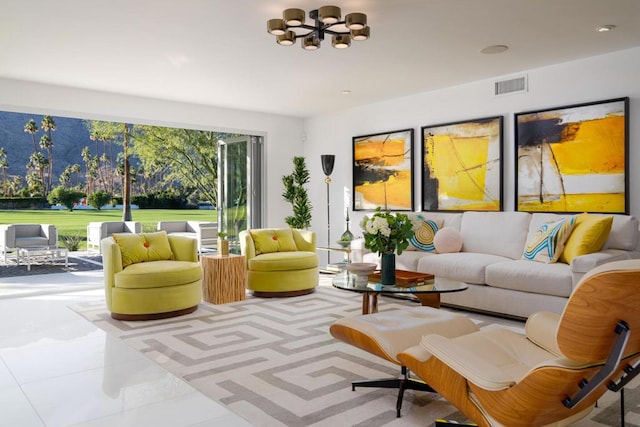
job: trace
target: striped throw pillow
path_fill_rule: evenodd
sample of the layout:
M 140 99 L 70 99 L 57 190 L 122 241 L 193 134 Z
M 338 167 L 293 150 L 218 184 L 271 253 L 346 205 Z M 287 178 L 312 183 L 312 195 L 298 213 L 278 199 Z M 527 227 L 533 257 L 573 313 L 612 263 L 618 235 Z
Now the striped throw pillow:
M 541 226 L 531 240 L 527 244 L 524 251 L 523 259 L 546 263 L 552 263 L 556 262 L 562 253 L 565 243 L 569 237 L 574 227 L 576 219 L 575 214 L 559 221 L 546 223 Z

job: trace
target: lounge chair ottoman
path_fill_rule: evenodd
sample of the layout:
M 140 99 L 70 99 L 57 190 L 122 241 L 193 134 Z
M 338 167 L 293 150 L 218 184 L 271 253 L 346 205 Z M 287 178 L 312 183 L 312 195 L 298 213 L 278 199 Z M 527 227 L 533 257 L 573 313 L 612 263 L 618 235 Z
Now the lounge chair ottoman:
M 333 337 L 384 359 L 401 367 L 401 376 L 397 378 L 390 378 L 352 382 L 352 391 L 357 387 L 399 388 L 396 406 L 398 418 L 400 415 L 404 391 L 408 389 L 434 392 L 434 390 L 421 380 L 410 376 L 408 369 L 398 360 L 397 355 L 403 351 L 420 343 L 423 335 L 436 334 L 448 337 L 455 337 L 478 331 L 478 327 L 470 319 L 460 314 L 444 311 L 429 307 L 420 306 L 399 310 L 393 310 L 364 315 L 342 318 L 331 325 L 330 332 Z

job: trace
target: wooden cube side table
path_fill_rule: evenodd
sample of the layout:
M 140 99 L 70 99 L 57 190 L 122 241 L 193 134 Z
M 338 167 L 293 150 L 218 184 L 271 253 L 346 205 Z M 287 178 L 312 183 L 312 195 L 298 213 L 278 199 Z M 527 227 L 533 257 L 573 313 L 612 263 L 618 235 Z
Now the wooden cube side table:
M 215 304 L 222 304 L 231 302 L 244 300 L 246 296 L 246 289 L 245 285 L 246 275 L 246 263 L 245 256 L 241 255 L 230 254 L 226 256 L 216 255 L 201 255 L 200 260 L 203 270 L 203 287 L 202 289 L 204 301 Z

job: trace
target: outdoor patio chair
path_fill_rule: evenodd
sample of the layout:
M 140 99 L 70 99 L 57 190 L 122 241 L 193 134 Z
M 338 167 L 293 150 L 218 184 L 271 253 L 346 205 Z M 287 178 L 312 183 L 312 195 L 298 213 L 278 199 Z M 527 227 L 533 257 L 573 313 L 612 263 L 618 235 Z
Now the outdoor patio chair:
M 197 245 L 198 253 L 202 253 L 204 249 L 217 249 L 218 228 L 218 224 L 213 222 L 187 221 L 159 221 L 157 227 L 157 231 L 166 231 L 168 234 L 179 235 L 192 238 L 197 240 Z
M 87 227 L 87 251 L 93 250 L 97 249 L 99 253 L 102 253 L 101 244 L 100 246 L 101 240 L 112 235 L 114 233 L 134 233 L 138 234 L 142 232 L 142 228 L 140 222 L 128 221 L 115 221 L 111 222 L 91 222 Z
M 7 253 L 16 251 L 20 248 L 34 248 L 38 247 L 45 248 L 57 248 L 58 234 L 55 226 L 48 224 L 6 224 L 0 226 L 0 250 L 4 257 L 5 265 L 7 261 Z

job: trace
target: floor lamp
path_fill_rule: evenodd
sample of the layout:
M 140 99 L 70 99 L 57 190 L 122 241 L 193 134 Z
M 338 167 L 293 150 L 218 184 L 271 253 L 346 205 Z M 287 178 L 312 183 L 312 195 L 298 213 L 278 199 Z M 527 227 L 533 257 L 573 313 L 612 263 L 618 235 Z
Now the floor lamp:
M 329 185 L 331 181 L 330 176 L 333 170 L 334 166 L 335 159 L 335 155 L 321 155 L 321 159 L 323 171 L 326 176 L 325 181 L 326 185 L 327 201 L 327 244 L 328 248 L 331 244 L 330 235 L 330 208 Z M 327 251 L 327 257 L 328 259 L 327 264 L 330 264 L 330 251 Z

